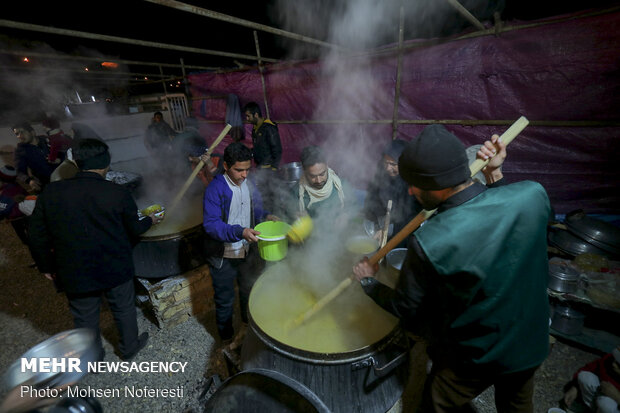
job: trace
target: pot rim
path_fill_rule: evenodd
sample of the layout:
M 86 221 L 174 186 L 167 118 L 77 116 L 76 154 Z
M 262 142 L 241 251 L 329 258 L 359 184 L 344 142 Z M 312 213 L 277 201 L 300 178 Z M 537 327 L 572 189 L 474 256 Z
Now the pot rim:
M 403 332 L 401 325 L 397 323 L 393 330 L 376 342 L 352 351 L 336 353 L 324 353 L 314 352 L 297 348 L 284 343 L 272 337 L 261 329 L 252 317 L 251 311 L 248 311 L 249 326 L 263 343 L 270 348 L 291 359 L 308 363 L 326 365 L 346 364 L 368 358 L 372 354 L 379 352 L 387 346 L 398 339 Z
M 202 227 L 202 224 L 199 224 L 182 231 L 170 234 L 161 235 L 153 236 L 140 236 L 140 242 L 144 241 L 149 242 L 169 240 L 179 239 L 184 237 L 189 234 L 194 232 L 198 229 Z

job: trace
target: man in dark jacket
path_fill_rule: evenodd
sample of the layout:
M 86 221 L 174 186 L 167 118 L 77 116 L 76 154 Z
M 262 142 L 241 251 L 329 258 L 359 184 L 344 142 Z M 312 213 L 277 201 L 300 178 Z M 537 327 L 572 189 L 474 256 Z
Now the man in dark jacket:
M 382 240 L 384 221 L 386 215 L 388 202 L 392 199 L 392 207 L 390 213 L 390 227 L 393 227 L 393 231 L 389 231 L 388 235 L 396 234 L 423 209 L 408 191 L 408 184 L 399 176 L 398 165 L 398 159 L 408 142 L 400 139 L 395 139 L 385 146 L 382 152 L 381 162 L 373 178 L 368 187 L 363 212 L 366 219 L 375 224 L 375 239 Z M 398 247 L 406 248 L 406 239 Z
M 277 201 L 276 196 L 276 189 L 278 185 L 278 181 L 277 171 L 281 160 L 282 152 L 282 148 L 279 134 L 277 126 L 269 119 L 265 119 L 258 104 L 254 102 L 250 102 L 244 107 L 244 111 L 247 121 L 253 125 L 252 133 L 253 153 L 253 157 L 257 168 L 256 175 L 256 184 L 261 194 L 265 208 L 272 212 Z
M 355 266 L 354 273 L 368 295 L 384 308 L 399 317 L 406 328 L 419 333 L 421 324 L 428 328 L 429 351 L 433 364 L 426 385 L 422 405 L 425 412 L 460 412 L 473 399 L 491 385 L 495 385 L 495 402 L 499 412 L 532 412 L 534 373 L 546 357 L 548 350 L 548 325 L 549 307 L 546 289 L 548 266 L 547 258 L 546 229 L 550 206 L 545 190 L 537 183 L 527 181 L 490 187 L 472 182 L 464 145 L 441 125 L 433 125 L 428 127 L 406 147 L 399 159 L 399 172 L 423 207 L 428 210 L 438 208 L 438 213 L 432 217 L 410 237 L 407 254 L 395 291 L 379 283 L 372 276 L 376 270 L 365 260 Z M 505 155 L 505 147 L 495 134 L 491 141 L 485 142 L 485 151 L 480 156 L 489 156 L 494 145 L 499 157 L 491 160 L 485 172 L 487 183 L 499 184 L 502 177 L 498 168 Z
M 152 215 L 139 221 L 136 205 L 128 189 L 106 180 L 105 175 L 109 169 L 110 157 L 106 143 L 95 139 L 84 139 L 77 142 L 73 150 L 74 158 L 80 170 L 75 177 L 52 183 L 40 194 L 30 221 L 30 238 L 34 259 L 40 271 L 48 278 L 56 281 L 58 287 L 66 293 L 76 328 L 84 327 L 95 330 L 102 359 L 104 354 L 99 329 L 99 317 L 102 295 L 106 296 L 120 334 L 119 352 L 123 359 L 130 359 L 145 346 L 149 333 L 144 333 L 138 337 L 134 285 L 134 269 L 132 253 L 132 240 L 150 228 L 153 223 L 158 223 L 159 219 Z

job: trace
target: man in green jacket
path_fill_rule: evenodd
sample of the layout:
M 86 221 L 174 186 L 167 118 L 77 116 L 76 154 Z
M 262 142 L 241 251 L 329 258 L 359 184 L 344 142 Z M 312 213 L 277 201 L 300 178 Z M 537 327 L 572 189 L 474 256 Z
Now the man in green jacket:
M 485 171 L 488 186 L 472 182 L 464 145 L 442 125 L 431 125 L 407 145 L 399 159 L 399 173 L 408 184 L 411 192 L 426 210 L 438 209 L 437 213 L 415 232 L 408 242 L 408 252 L 395 291 L 379 283 L 372 276 L 376 270 L 365 260 L 355 266 L 354 273 L 368 295 L 384 308 L 400 318 L 405 328 L 427 336 L 432 368 L 426 383 L 422 405 L 424 412 L 450 412 L 463 411 L 473 399 L 491 385 L 495 385 L 495 399 L 498 412 L 533 412 L 532 400 L 535 371 L 547 356 L 549 307 L 546 290 L 548 266 L 547 257 L 546 228 L 550 207 L 546 192 L 539 184 L 527 181 L 504 185 L 499 167 L 505 156 L 505 146 L 495 134 L 477 155 L 483 158 L 497 151 L 499 156 L 492 159 Z

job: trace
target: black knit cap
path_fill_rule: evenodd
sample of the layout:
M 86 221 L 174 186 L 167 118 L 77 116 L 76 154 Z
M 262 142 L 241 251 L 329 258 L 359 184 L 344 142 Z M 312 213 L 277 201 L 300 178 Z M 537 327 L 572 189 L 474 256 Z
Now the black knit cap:
M 76 163 L 80 170 L 87 170 L 104 169 L 110 165 L 111 158 L 108 145 L 97 139 L 78 139 L 72 150 L 73 156 Z
M 426 127 L 415 139 L 408 143 L 399 159 L 399 174 L 407 183 L 423 190 L 440 190 L 458 185 L 466 181 L 470 176 L 468 161 L 464 144 L 453 134 L 446 129 L 443 125 L 435 124 Z

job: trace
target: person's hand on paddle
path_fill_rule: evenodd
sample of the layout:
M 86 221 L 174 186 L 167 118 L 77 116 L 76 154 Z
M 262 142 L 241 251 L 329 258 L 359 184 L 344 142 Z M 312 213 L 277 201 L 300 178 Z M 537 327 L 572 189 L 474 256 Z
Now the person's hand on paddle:
M 260 232 L 255 230 L 251 228 L 244 228 L 242 237 L 247 241 L 251 243 L 252 242 L 257 242 L 258 240 L 259 239 L 255 236 L 260 234 Z
M 484 143 L 477 153 L 477 159 L 485 160 L 490 159 L 490 160 L 486 167 L 481 170 L 484 175 L 488 185 L 498 181 L 504 177 L 501 171 L 501 166 L 504 162 L 507 156 L 506 145 L 499 139 L 499 135 L 495 134 L 491 138 L 491 140 L 484 141 Z
M 153 226 L 154 225 L 156 225 L 160 223 L 163 219 L 163 215 L 158 211 L 155 211 L 150 214 L 147 216 L 151 218 Z
M 265 220 L 270 221 L 282 221 L 282 219 L 275 215 L 270 214 L 265 217 Z
M 371 267 L 368 257 L 364 257 L 363 259 L 356 264 L 353 268 L 353 273 L 356 279 L 360 281 L 364 278 L 373 277 L 378 272 L 379 268 L 378 263 Z

